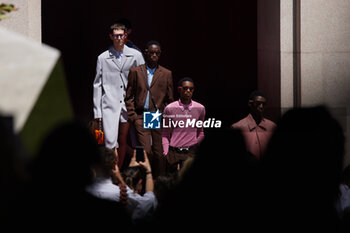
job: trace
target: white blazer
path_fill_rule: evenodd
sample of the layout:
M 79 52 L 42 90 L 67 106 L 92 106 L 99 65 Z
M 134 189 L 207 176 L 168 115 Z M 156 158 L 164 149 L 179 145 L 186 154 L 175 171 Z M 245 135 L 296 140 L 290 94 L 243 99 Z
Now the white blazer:
M 115 56 L 112 52 L 112 45 L 109 49 L 98 56 L 96 68 L 96 74 L 93 85 L 93 90 L 94 118 L 102 118 L 105 142 L 105 146 L 109 148 L 119 147 L 117 140 L 118 138 L 119 122 L 122 109 L 126 111 L 124 100 L 128 81 L 128 75 L 130 68 L 141 65 L 145 63 L 142 54 L 135 49 L 130 48 L 125 45 L 124 44 L 123 53 L 120 66 Z

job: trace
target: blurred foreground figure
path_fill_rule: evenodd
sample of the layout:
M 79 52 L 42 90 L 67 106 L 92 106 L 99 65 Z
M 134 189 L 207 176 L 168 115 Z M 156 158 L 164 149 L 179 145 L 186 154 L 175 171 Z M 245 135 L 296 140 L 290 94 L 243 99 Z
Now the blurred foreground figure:
M 341 232 L 341 222 L 337 215 L 334 204 L 337 198 L 341 175 L 344 153 L 344 135 L 341 126 L 331 115 L 325 107 L 302 108 L 290 110 L 284 114 L 279 122 L 262 162 L 263 180 L 262 186 L 264 191 L 261 197 L 262 211 L 261 228 L 270 232 L 296 232 L 300 231 L 311 232 Z
M 85 229 L 92 227 L 98 227 L 106 230 L 111 229 L 115 229 L 117 224 L 119 228 L 129 228 L 130 220 L 123 206 L 119 203 L 107 200 L 102 200 L 86 192 L 86 187 L 92 183 L 93 174 L 91 168 L 102 162 L 99 153 L 96 141 L 88 129 L 76 123 L 67 123 L 58 126 L 54 129 L 44 138 L 38 154 L 34 160 L 31 168 L 32 174 L 32 183 L 22 213 L 28 221 L 28 227 L 38 229 L 43 229 L 55 226 L 55 229 L 60 228 L 65 229 L 69 226 L 74 228 Z

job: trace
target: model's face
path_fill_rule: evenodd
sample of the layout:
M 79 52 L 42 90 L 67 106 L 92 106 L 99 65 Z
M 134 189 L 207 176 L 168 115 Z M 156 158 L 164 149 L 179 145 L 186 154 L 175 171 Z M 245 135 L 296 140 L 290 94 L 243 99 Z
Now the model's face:
M 160 56 L 161 54 L 161 50 L 159 46 L 157 45 L 150 45 L 145 52 L 146 58 L 149 63 L 157 64 Z
M 118 44 L 120 45 L 124 45 L 125 38 L 125 34 L 124 30 L 115 29 L 114 31 L 113 29 L 113 34 L 110 34 L 110 37 L 113 42 Z
M 189 81 L 184 81 L 186 82 L 183 82 L 181 87 L 179 87 L 179 93 L 182 100 L 191 100 L 193 95 L 194 89 L 194 85 L 193 83 Z
M 266 103 L 266 99 L 264 97 L 260 96 L 256 96 L 253 101 L 250 101 L 249 104 L 250 108 L 251 106 L 251 110 L 253 114 L 261 115 L 263 113 Z

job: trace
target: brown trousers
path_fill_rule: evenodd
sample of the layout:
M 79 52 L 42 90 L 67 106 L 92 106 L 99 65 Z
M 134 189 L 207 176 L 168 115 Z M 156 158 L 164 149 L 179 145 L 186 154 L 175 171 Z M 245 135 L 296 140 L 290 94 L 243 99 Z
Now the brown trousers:
M 166 159 L 164 158 L 162 144 L 162 133 L 161 129 L 143 129 L 143 118 L 137 118 L 134 123 L 136 135 L 139 145 L 144 146 L 148 156 L 152 169 L 152 174 L 154 178 L 158 177 L 160 175 L 165 175 L 166 171 Z

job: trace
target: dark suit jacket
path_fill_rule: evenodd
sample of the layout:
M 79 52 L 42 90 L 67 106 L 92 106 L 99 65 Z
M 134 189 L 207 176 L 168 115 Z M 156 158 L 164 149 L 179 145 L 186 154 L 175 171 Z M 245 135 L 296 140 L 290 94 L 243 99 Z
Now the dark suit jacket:
M 133 121 L 142 113 L 148 90 L 147 83 L 147 70 L 146 65 L 141 65 L 130 69 L 128 77 L 128 85 L 127 87 L 125 101 L 128 113 L 128 117 L 130 121 Z M 150 88 L 155 102 L 158 108 L 162 112 L 166 105 L 174 101 L 173 94 L 173 80 L 171 71 L 159 65 L 158 66 L 153 77 Z M 155 111 L 156 109 L 153 103 L 150 94 L 149 99 L 149 111 Z M 142 73 L 141 66 L 143 70 Z

